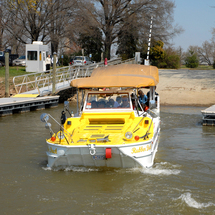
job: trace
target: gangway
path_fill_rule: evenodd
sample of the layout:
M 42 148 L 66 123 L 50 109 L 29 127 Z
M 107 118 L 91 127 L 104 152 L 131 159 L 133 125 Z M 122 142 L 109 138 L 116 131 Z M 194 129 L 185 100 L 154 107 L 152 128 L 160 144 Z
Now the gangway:
M 15 90 L 17 94 L 39 94 L 40 96 L 44 96 L 48 95 L 53 92 L 52 91 L 52 78 L 53 80 L 52 70 L 48 71 L 46 71 L 17 76 L 16 75 L 13 79 L 13 83 Z M 95 68 L 104 66 L 103 62 L 100 63 L 87 65 L 88 66 L 76 67 L 72 66 L 62 67 L 56 69 L 56 83 L 55 88 L 57 93 L 58 92 L 65 89 L 70 88 L 70 81 L 76 78 L 90 77 L 93 70 Z M 115 65 L 123 63 L 129 63 L 134 64 L 135 62 L 135 58 L 130 59 L 123 61 L 122 62 L 121 58 L 116 58 L 118 59 L 110 60 L 108 61 L 108 65 Z
M 27 112 L 33 110 L 38 110 L 55 107 L 58 105 L 60 95 L 54 96 L 49 96 L 52 92 L 52 70 L 47 71 L 36 73 L 32 73 L 24 75 L 18 76 L 13 77 L 13 83 L 17 94 L 9 98 L 0 98 L 0 117 L 3 116 L 11 115 L 14 113 L 22 113 Z M 91 76 L 91 74 L 94 68 L 104 66 L 104 63 L 97 64 L 93 64 L 86 66 L 80 67 L 76 67 L 76 68 L 72 66 L 57 68 L 56 73 L 56 83 L 55 87 L 57 93 L 58 92 L 65 89 L 70 88 L 70 83 L 72 79 L 78 78 L 87 77 Z M 124 61 L 121 61 L 121 59 L 115 59 L 108 62 L 108 65 L 115 65 L 123 63 L 131 63 L 129 64 L 135 63 L 135 58 Z

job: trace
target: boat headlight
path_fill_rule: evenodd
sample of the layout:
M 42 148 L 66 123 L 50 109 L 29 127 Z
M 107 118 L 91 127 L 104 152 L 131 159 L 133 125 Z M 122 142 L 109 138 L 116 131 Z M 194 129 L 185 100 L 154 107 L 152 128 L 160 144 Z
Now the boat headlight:
M 65 137 L 62 131 L 58 132 L 58 133 L 57 135 L 59 139 L 64 139 Z
M 126 139 L 130 139 L 134 136 L 133 135 L 132 133 L 128 131 L 128 132 L 125 133 L 125 137 Z

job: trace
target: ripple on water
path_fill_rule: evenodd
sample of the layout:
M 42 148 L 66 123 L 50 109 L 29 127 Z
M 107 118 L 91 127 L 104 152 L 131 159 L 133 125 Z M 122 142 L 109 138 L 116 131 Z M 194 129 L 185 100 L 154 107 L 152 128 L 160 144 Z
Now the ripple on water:
M 215 204 L 211 202 L 205 203 L 201 203 L 197 202 L 194 198 L 191 197 L 191 193 L 187 192 L 188 193 L 180 194 L 182 195 L 178 198 L 174 200 L 182 200 L 182 202 L 184 202 L 190 207 L 191 207 L 199 209 L 205 208 L 213 206 L 215 206 Z

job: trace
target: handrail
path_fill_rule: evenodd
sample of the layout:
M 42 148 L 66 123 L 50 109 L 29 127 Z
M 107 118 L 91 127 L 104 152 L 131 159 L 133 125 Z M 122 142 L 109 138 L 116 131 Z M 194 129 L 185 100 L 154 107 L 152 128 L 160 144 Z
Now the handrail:
M 24 75 L 16 76 L 13 77 L 13 82 L 16 93 L 19 94 L 25 92 L 27 92 L 33 90 L 38 90 L 39 95 L 40 93 L 40 88 L 48 87 L 48 89 L 52 87 L 52 70 L 48 70 L 50 71 L 47 71 L 32 73 Z M 84 66 L 80 67 L 69 66 L 65 67 L 61 67 L 56 69 L 56 84 L 61 82 L 64 87 L 66 85 L 63 83 L 67 83 L 76 78 L 81 78 L 90 77 L 93 70 L 95 68 L 104 66 L 104 62 L 99 62 L 101 63 L 97 63 Z M 124 63 L 130 63 L 134 64 L 135 62 L 135 58 L 130 59 L 123 61 L 122 62 L 121 58 L 115 58 L 117 59 L 110 60 L 108 61 L 108 65 L 116 65 Z M 67 86 L 68 88 L 68 83 Z

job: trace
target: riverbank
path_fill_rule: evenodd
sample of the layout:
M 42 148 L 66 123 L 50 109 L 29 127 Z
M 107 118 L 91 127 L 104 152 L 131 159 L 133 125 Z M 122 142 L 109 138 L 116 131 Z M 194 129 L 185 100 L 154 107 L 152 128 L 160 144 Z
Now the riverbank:
M 161 105 L 173 105 L 194 106 L 209 106 L 215 104 L 215 95 L 214 97 L 215 89 L 215 70 L 198 70 L 180 69 L 178 70 L 159 70 L 159 83 L 156 91 L 159 92 Z M 5 93 L 5 86 L 4 79 L 0 77 L 0 97 L 4 97 Z M 12 78 L 10 81 L 10 94 L 12 95 L 16 94 L 15 90 L 12 84 Z M 72 101 L 76 100 L 76 94 L 68 100 Z
M 209 106 L 215 104 L 215 95 L 214 97 L 215 89 L 215 70 L 192 70 L 184 69 L 182 70 L 159 70 L 159 83 L 157 87 L 157 91 L 160 96 L 160 101 L 161 105 L 176 105 L 197 106 Z

